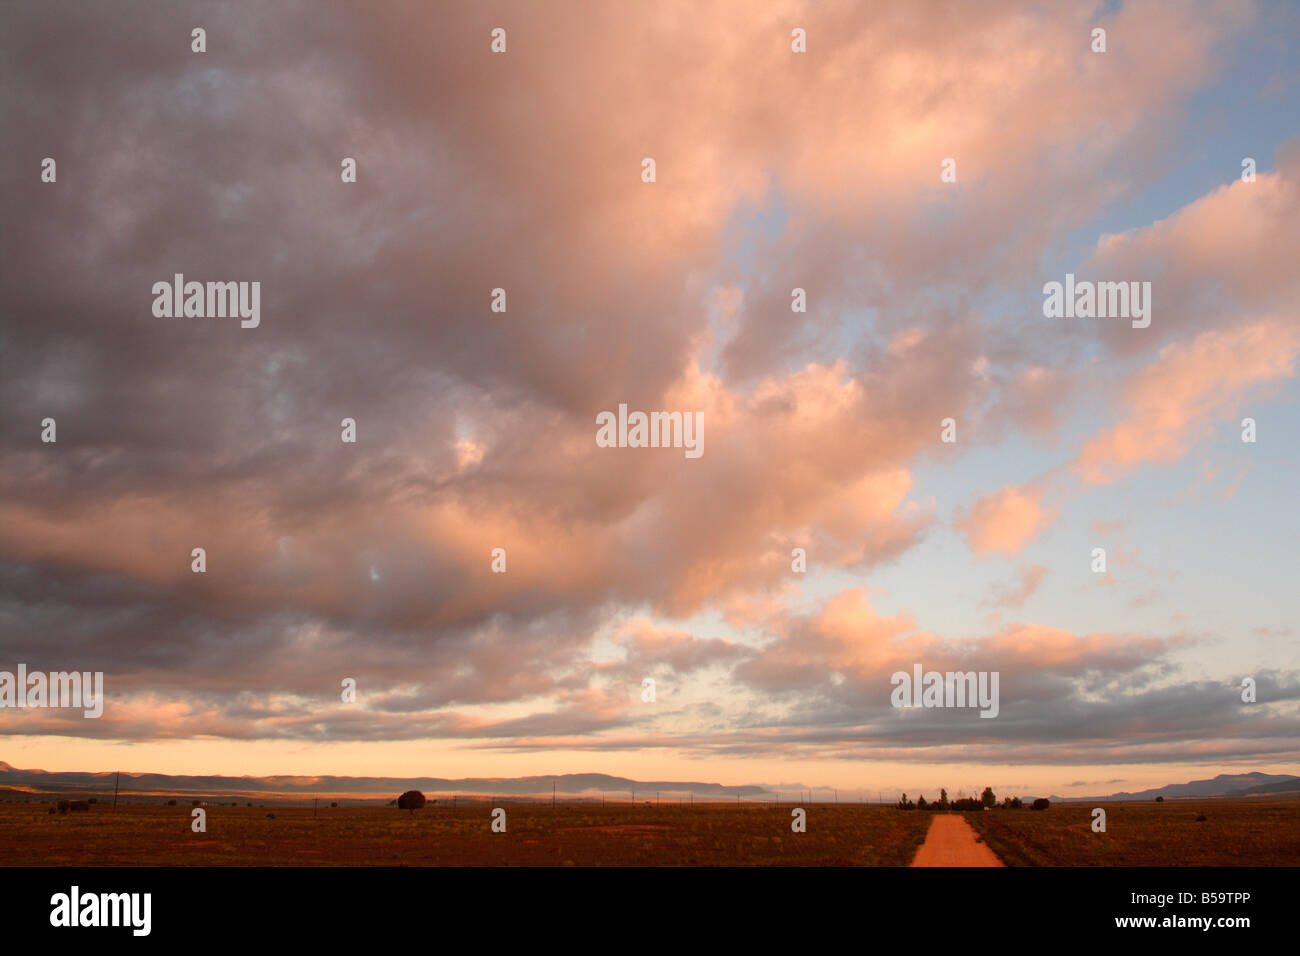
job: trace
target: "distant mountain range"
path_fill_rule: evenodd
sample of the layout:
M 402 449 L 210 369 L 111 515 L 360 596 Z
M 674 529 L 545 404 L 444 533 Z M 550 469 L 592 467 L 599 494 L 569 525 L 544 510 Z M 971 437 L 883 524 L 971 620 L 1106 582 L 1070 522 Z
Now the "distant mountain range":
M 1075 797 L 1050 797 L 1053 802 L 1110 801 L 1127 800 L 1131 801 L 1152 800 L 1161 795 L 1167 799 L 1197 797 L 1236 797 L 1270 795 L 1285 797 L 1294 796 L 1300 799 L 1300 776 L 1268 774 L 1257 772 L 1242 774 L 1222 774 L 1211 779 L 1199 780 L 1136 792 L 1120 792 L 1105 796 Z
M 145 773 L 121 773 L 120 796 L 135 801 L 157 801 L 171 798 L 256 801 L 309 799 L 314 797 L 368 802 L 392 800 L 403 791 L 417 788 L 432 799 L 445 796 L 549 799 L 552 790 L 567 799 L 600 799 L 603 794 L 614 800 L 653 800 L 657 791 L 664 799 L 683 799 L 690 795 L 703 800 L 772 800 L 778 792 L 757 785 L 735 786 L 690 781 L 643 781 L 602 774 L 572 774 L 510 778 L 430 778 L 311 776 L 198 776 Z M 1186 798 L 1268 796 L 1300 799 L 1300 776 L 1256 772 L 1216 777 L 1136 792 L 1121 792 L 1104 796 L 1070 797 L 1050 796 L 1051 802 L 1134 801 Z M 58 772 L 18 769 L 0 760 L 0 799 L 48 796 L 112 796 L 115 773 Z
M 556 793 L 571 799 L 577 797 L 599 799 L 603 793 L 616 800 L 653 799 L 656 792 L 675 799 L 691 795 L 705 800 L 772 799 L 774 792 L 755 785 L 730 787 L 714 783 L 667 781 L 640 781 L 602 774 L 573 774 L 511 778 L 466 778 L 462 779 L 316 776 L 196 776 L 147 773 L 121 773 L 119 794 L 134 800 L 167 798 L 258 799 L 332 797 L 389 801 L 405 790 L 416 789 L 431 797 L 450 795 L 549 798 L 554 784 Z M 57 772 L 18 769 L 0 760 L 0 795 L 112 795 L 115 773 Z

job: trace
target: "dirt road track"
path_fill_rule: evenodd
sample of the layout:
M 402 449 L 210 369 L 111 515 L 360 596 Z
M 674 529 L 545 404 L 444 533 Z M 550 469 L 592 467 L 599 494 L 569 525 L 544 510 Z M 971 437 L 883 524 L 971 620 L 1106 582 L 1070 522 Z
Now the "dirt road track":
M 977 841 L 979 836 L 960 814 L 935 813 L 925 840 L 911 865 L 915 867 L 1003 867 L 1003 863 L 987 845 Z

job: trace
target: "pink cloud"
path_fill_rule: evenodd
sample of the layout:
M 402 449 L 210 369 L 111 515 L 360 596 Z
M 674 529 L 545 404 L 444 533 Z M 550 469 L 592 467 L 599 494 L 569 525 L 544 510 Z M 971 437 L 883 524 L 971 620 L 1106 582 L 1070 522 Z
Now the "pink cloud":
M 1190 342 L 1165 346 L 1156 361 L 1137 372 L 1126 388 L 1127 419 L 1098 433 L 1086 442 L 1072 467 L 1087 484 L 1107 484 L 1145 464 L 1167 464 L 1180 460 L 1196 442 L 1208 436 L 1215 425 L 1235 418 L 1248 394 L 1256 387 L 1294 377 L 1296 357 L 1300 350 L 1300 328 L 1294 319 L 1273 318 L 1202 332 Z
M 955 527 L 966 535 L 971 550 L 978 554 L 992 552 L 1017 553 L 1053 520 L 1054 515 L 1043 505 L 1043 489 L 1030 486 L 1007 486 L 994 493 L 978 499 L 968 513 L 955 520 Z

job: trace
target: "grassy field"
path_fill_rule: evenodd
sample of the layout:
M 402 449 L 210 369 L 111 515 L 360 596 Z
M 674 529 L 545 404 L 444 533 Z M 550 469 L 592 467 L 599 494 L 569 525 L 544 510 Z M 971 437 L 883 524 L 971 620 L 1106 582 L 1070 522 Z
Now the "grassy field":
M 790 807 L 715 805 L 674 806 L 506 804 L 507 833 L 492 833 L 488 806 L 429 807 L 412 814 L 389 807 L 312 808 L 207 806 L 207 833 L 191 832 L 191 806 L 123 805 L 114 810 L 99 803 L 88 813 L 48 815 L 48 804 L 0 803 L 0 865 L 175 865 L 179 866 L 266 865 L 578 865 L 663 865 L 904 866 L 911 862 L 930 824 L 931 813 L 858 805 L 809 805 L 806 833 L 792 833 Z M 1092 833 L 1092 804 L 1057 804 L 1045 811 L 990 811 L 963 815 L 1007 866 L 1300 866 L 1300 801 L 1205 800 L 1098 804 L 1107 811 L 1107 833 Z
M 517 865 L 660 865 L 905 866 L 911 861 L 928 828 L 929 816 L 881 806 L 845 805 L 807 806 L 807 833 L 791 832 L 791 807 L 715 805 L 673 806 L 506 804 L 507 832 L 492 833 L 488 807 L 431 807 L 412 813 L 387 807 L 321 808 L 314 818 L 311 807 L 207 807 L 207 833 L 191 833 L 191 806 L 93 806 L 90 812 L 48 815 L 48 804 L 0 804 L 0 865 Z
M 1300 801 L 1266 801 L 1243 799 L 1122 803 L 1056 804 L 1044 811 L 993 811 L 965 814 L 968 821 L 1008 866 L 1300 866 Z M 1092 833 L 1092 811 L 1097 806 L 1106 810 L 1106 833 Z M 1196 820 L 1203 813 L 1205 821 Z

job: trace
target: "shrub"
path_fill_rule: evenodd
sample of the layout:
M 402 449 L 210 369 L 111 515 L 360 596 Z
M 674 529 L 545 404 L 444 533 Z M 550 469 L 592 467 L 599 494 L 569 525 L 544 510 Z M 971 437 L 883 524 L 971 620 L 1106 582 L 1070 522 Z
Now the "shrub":
M 1036 798 L 1031 805 L 1031 810 L 1044 810 L 1049 808 L 1051 802 L 1046 798 Z
M 1162 796 L 1157 796 L 1155 799 L 1156 802 L 1164 802 L 1164 797 Z
M 400 795 L 397 801 L 397 805 L 399 809 L 406 809 L 412 811 L 423 808 L 426 802 L 426 798 L 420 791 L 414 790 L 410 790 Z
M 173 799 L 168 801 L 167 800 L 167 805 L 170 806 L 176 806 L 177 804 L 177 800 Z

